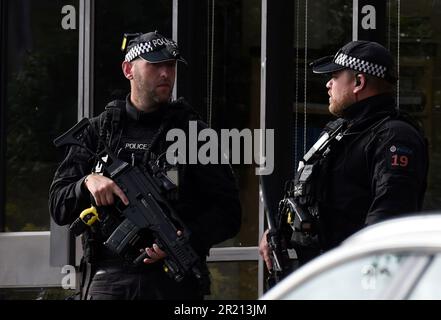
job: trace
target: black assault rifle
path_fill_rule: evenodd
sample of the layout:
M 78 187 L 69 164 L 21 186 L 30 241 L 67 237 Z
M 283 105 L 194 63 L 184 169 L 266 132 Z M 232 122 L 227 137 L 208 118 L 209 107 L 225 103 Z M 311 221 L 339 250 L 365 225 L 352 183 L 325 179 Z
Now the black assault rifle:
M 157 244 L 167 255 L 164 261 L 164 269 L 175 281 L 180 281 L 188 274 L 192 274 L 197 278 L 201 280 L 200 259 L 190 244 L 190 232 L 163 195 L 164 191 L 156 176 L 152 176 L 148 171 L 136 166 L 132 166 L 116 157 L 106 146 L 101 154 L 97 154 L 81 143 L 82 137 L 89 127 L 98 137 L 88 118 L 84 118 L 60 137 L 54 140 L 55 147 L 75 145 L 82 147 L 95 156 L 102 165 L 107 175 L 111 179 L 123 190 L 129 201 L 129 205 L 121 209 L 124 219 L 114 230 L 104 244 L 107 248 L 124 258 L 128 252 L 140 249 L 140 231 L 147 229 L 151 231 Z M 133 261 L 134 264 L 141 263 L 148 255 L 144 252 Z M 102 161 L 103 155 L 109 155 L 106 162 Z M 182 232 L 178 236 L 178 231 Z
M 328 125 L 325 131 L 317 141 L 304 156 L 300 165 L 295 179 L 287 181 L 285 188 L 285 196 L 279 203 L 278 211 L 276 217 L 273 219 L 267 215 L 269 228 L 267 240 L 272 253 L 272 257 L 273 269 L 268 280 L 268 284 L 270 287 L 277 283 L 296 268 L 301 260 L 298 256 L 298 251 L 294 255 L 291 250 L 300 247 L 320 251 L 320 246 L 318 236 L 317 222 L 319 218 L 317 202 L 317 191 L 316 187 L 320 162 L 320 160 L 325 158 L 330 151 L 333 144 L 341 140 L 344 135 L 344 130 L 346 126 L 346 122 L 342 119 L 338 119 Z

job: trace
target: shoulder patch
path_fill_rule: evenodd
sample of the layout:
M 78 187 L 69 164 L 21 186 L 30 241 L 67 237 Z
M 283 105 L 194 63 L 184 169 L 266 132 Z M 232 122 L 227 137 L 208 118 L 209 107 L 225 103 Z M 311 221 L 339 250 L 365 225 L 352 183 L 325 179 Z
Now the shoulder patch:
M 387 146 L 386 155 L 386 161 L 388 168 L 392 170 L 396 170 L 413 171 L 414 167 L 414 150 L 406 145 L 399 143 L 394 143 Z

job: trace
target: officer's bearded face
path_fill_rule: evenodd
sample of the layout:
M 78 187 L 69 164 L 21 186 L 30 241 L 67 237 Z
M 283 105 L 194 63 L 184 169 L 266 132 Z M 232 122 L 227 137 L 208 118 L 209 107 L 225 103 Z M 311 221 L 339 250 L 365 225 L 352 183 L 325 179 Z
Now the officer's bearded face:
M 153 107 L 155 105 L 165 103 L 170 100 L 174 84 L 175 78 L 176 61 L 174 60 L 157 63 L 150 63 L 140 58 L 134 61 L 133 75 L 132 96 L 136 95 L 141 104 Z
M 329 102 L 329 109 L 330 113 L 337 116 L 341 116 L 344 109 L 356 102 L 356 98 L 353 92 L 354 86 L 355 86 L 353 73 L 347 70 L 337 71 L 338 72 L 333 73 L 331 79 L 327 82 L 326 87 L 328 88 Z

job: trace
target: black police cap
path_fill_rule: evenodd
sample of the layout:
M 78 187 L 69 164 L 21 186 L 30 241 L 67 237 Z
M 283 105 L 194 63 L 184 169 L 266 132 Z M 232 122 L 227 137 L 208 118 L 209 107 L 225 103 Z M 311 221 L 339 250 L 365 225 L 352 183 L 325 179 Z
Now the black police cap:
M 124 37 L 122 49 L 126 51 L 125 60 L 129 62 L 139 57 L 151 63 L 156 63 L 173 60 L 181 61 L 187 64 L 186 60 L 181 55 L 177 44 L 174 40 L 164 37 L 156 31 L 155 32 L 131 34 L 125 34 Z
M 391 82 L 396 80 L 394 64 L 394 59 L 388 50 L 381 45 L 375 42 L 365 41 L 352 41 L 344 46 L 333 56 L 328 56 L 318 59 L 311 63 L 312 68 L 314 73 L 323 74 L 329 74 L 347 68 L 381 78 Z

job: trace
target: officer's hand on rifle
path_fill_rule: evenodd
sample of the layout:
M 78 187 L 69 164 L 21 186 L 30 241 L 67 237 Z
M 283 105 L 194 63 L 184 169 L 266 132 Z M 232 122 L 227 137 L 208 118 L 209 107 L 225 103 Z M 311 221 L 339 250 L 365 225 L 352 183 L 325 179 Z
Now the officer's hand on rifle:
M 263 235 L 260 242 L 259 247 L 259 253 L 262 257 L 269 271 L 270 270 L 271 271 L 273 267 L 272 264 L 271 254 L 271 250 L 269 247 L 267 239 L 267 235 L 269 230 L 266 230 Z
M 148 247 L 146 248 L 145 249 L 146 254 L 147 252 L 148 258 L 146 258 L 142 261 L 146 264 L 151 264 L 156 262 L 166 257 L 168 255 L 162 250 L 161 250 L 157 244 L 153 244 L 151 248 Z
M 97 206 L 105 206 L 114 204 L 114 195 L 118 196 L 124 204 L 124 205 L 128 205 L 129 202 L 127 197 L 114 181 L 104 176 L 97 174 L 89 174 L 84 181 L 86 187 L 94 198 Z
M 146 264 L 151 264 L 165 258 L 167 255 L 164 251 L 160 249 L 158 245 L 154 243 L 151 248 L 148 247 L 144 249 L 148 257 L 142 261 Z M 182 235 L 182 231 L 177 230 L 177 235 L 180 236 Z

